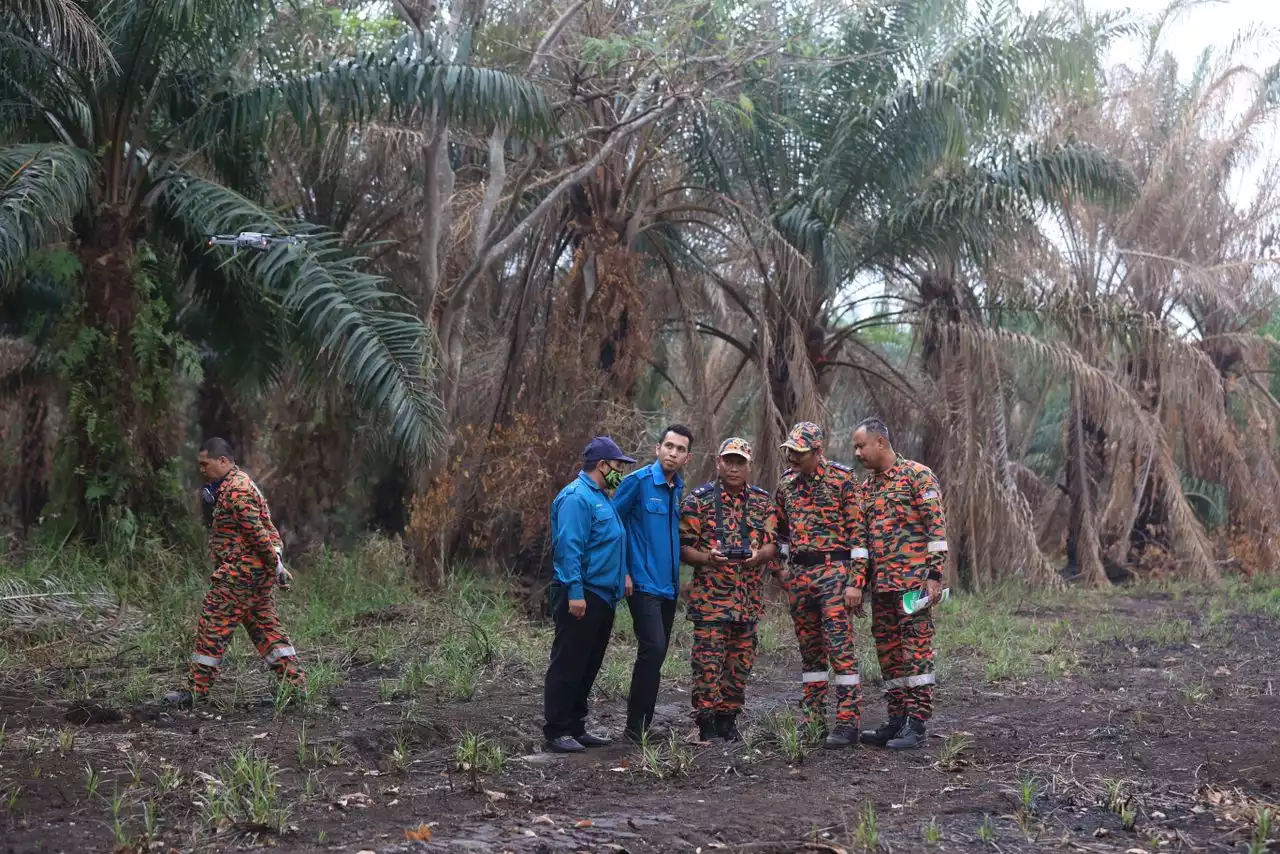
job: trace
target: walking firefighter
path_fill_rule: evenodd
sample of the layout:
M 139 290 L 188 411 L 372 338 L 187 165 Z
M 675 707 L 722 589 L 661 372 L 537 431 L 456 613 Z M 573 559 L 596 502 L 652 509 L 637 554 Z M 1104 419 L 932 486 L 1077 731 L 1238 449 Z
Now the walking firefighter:
M 717 479 L 694 490 L 683 502 L 680 519 L 681 559 L 694 567 L 686 614 L 693 623 L 691 708 L 701 741 L 741 739 L 736 723 L 744 703 L 746 685 L 755 661 L 757 645 L 757 624 L 763 612 L 764 568 L 775 558 L 773 501 L 767 491 L 748 483 L 752 450 L 747 440 L 735 437 L 722 441 L 717 454 Z
M 917 748 L 925 739 L 925 722 L 931 717 L 934 685 L 932 640 L 935 632 L 931 606 L 908 615 L 903 608 L 903 593 L 923 589 L 931 602 L 938 602 L 948 549 L 941 493 L 937 478 L 927 466 L 898 455 L 892 447 L 888 427 L 877 417 L 863 420 L 854 433 L 855 453 L 860 463 L 872 472 L 862 486 L 862 501 L 873 580 L 871 600 L 872 629 L 888 702 L 888 720 L 877 729 L 862 732 L 862 742 L 897 749 Z
M 292 578 L 282 561 L 283 546 L 263 495 L 250 477 L 235 464 L 230 445 L 221 438 L 208 439 L 200 449 L 199 466 L 206 483 L 203 492 L 205 503 L 212 508 L 208 543 L 213 569 L 210 588 L 204 600 L 191 661 L 189 689 L 170 692 L 165 700 L 176 705 L 189 706 L 206 698 L 217 674 L 226 647 L 238 624 L 246 628 L 255 647 L 278 678 L 305 692 L 305 674 L 297 660 L 295 648 L 280 627 L 273 596 L 275 583 L 287 588 Z
M 865 545 L 857 482 L 849 468 L 824 458 L 822 429 L 816 424 L 804 421 L 794 426 L 783 444 L 791 467 L 782 477 L 775 494 L 775 510 L 778 542 L 787 544 L 792 571 L 780 575 L 790 592 L 791 610 L 802 660 L 803 705 L 809 722 L 825 732 L 829 668 L 836 695 L 836 726 L 826 738 L 826 748 L 852 747 L 859 741 L 860 685 L 851 612 L 860 611 L 866 579 L 868 554 Z

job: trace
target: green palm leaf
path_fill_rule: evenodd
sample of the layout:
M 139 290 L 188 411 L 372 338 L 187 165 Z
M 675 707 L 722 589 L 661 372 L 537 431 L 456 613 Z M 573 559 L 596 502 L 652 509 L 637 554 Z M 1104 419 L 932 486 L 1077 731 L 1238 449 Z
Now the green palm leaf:
M 357 269 L 362 259 L 341 246 L 336 236 L 319 230 L 294 228 L 292 232 L 310 234 L 300 247 L 278 247 L 266 252 L 243 252 L 228 260 L 221 252 L 207 254 L 205 264 L 241 264 L 244 281 L 258 282 L 267 298 L 279 304 L 291 322 L 301 345 L 315 362 L 309 369 L 322 377 L 341 379 L 359 402 L 373 412 L 394 451 L 410 459 L 423 457 L 437 447 L 442 433 L 442 410 L 429 386 L 434 354 L 427 328 L 416 316 L 396 306 L 409 307 L 409 302 L 385 290 L 386 279 Z M 176 175 L 166 180 L 157 201 L 157 212 L 181 224 L 188 246 L 205 242 L 207 234 L 246 231 L 284 231 L 282 224 L 265 210 L 224 187 L 192 175 Z
M 70 225 L 71 218 L 85 205 L 95 174 L 92 158 L 87 153 L 72 147 L 55 144 L 42 145 L 25 144 L 0 147 L 0 282 L 4 281 L 22 267 L 29 253 L 54 240 L 59 232 Z
M 270 81 L 243 92 L 217 97 L 186 124 L 185 133 L 193 144 L 202 144 L 216 134 L 224 134 L 231 140 L 258 133 L 281 113 L 289 114 L 305 132 L 316 134 L 336 121 L 364 122 L 381 116 L 391 120 L 405 119 L 414 112 L 429 116 L 434 110 L 447 119 L 467 125 L 505 124 L 517 132 L 540 133 L 552 125 L 552 111 L 545 92 L 523 77 L 492 69 L 448 64 L 402 52 L 389 56 L 367 55 L 357 58 L 343 58 L 303 76 Z
M 7 32 L 33 45 L 39 45 L 52 55 L 74 63 L 81 70 L 91 74 L 115 68 L 115 62 L 98 28 L 75 0 L 6 0 L 0 9 L 0 36 Z

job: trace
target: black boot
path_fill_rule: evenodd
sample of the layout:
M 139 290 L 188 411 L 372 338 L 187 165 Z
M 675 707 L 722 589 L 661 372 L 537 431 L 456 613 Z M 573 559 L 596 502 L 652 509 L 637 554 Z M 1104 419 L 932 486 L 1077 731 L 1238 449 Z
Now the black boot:
M 206 697 L 202 694 L 198 695 L 186 689 L 179 689 L 166 694 L 164 699 L 167 704 L 175 706 L 179 708 L 192 708 L 201 703 Z
M 902 750 L 916 748 L 923 744 L 926 739 L 926 730 L 924 722 L 917 718 L 912 717 L 907 719 L 906 723 L 896 735 L 886 743 L 887 748 L 897 750 Z
M 824 741 L 824 747 L 828 749 L 838 749 L 856 746 L 859 740 L 859 734 L 855 725 L 847 723 L 838 723 Z
M 735 742 L 741 740 L 741 734 L 736 725 L 737 713 L 721 713 L 716 716 L 715 722 L 717 735 L 727 742 Z
M 699 740 L 702 742 L 712 742 L 720 738 L 716 719 L 712 714 L 698 717 L 697 723 L 699 728 Z
M 875 730 L 861 730 L 861 742 L 868 744 L 883 747 L 892 739 L 898 735 L 906 722 L 905 716 L 892 716 Z

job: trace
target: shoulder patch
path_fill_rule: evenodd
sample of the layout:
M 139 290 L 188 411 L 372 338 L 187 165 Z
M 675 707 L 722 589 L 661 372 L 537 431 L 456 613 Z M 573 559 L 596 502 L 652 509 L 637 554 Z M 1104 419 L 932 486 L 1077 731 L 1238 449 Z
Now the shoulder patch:
M 907 468 L 917 474 L 926 474 L 934 477 L 934 472 L 926 465 L 917 461 L 911 460 L 906 461 Z
M 754 485 L 748 485 L 749 492 L 767 497 L 769 496 L 769 492 L 761 487 Z
M 847 474 L 853 474 L 852 469 L 846 465 L 842 463 L 834 461 L 828 461 L 829 467 Z
M 700 497 L 708 494 L 712 492 L 715 486 L 715 482 L 709 482 L 701 485 L 696 488 L 690 493 L 690 497 Z

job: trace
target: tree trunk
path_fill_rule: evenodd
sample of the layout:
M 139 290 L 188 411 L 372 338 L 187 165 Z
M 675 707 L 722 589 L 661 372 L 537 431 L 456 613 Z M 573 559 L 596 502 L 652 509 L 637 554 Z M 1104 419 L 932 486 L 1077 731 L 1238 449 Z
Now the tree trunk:
M 1106 437 L 1102 430 L 1085 417 L 1082 396 L 1073 380 L 1070 423 L 1068 431 L 1066 474 L 1070 507 L 1067 546 L 1068 567 L 1076 569 L 1081 581 L 1092 586 L 1104 587 L 1110 584 L 1102 563 L 1096 511 L 1096 481 L 1102 461 L 1102 448 Z
M 185 503 L 174 487 L 175 479 L 161 475 L 172 459 L 174 432 L 170 418 L 178 350 L 185 342 L 171 329 L 171 313 L 158 294 L 123 218 L 108 209 L 94 222 L 79 254 L 83 270 L 83 296 L 64 324 L 61 371 L 68 392 L 67 421 L 55 492 L 66 517 L 91 541 L 130 540 L 139 534 L 177 537 L 186 520 Z
M 49 408 L 48 390 L 39 384 L 23 389 L 22 407 L 23 415 L 18 477 L 18 520 L 23 536 L 39 521 L 48 499 L 50 473 L 49 466 L 47 423 Z

